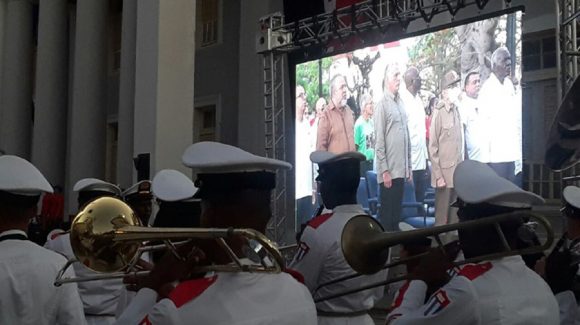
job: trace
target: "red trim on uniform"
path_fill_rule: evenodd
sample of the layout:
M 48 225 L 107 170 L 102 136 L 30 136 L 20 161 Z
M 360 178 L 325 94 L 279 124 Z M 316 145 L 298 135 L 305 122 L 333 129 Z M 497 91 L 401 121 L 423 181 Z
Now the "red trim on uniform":
M 312 228 L 316 229 L 330 218 L 333 214 L 334 213 L 329 213 L 327 214 L 323 214 L 315 217 L 308 222 L 308 226 L 312 227 Z
M 362 2 L 362 0 L 336 0 L 335 7 L 336 5 L 336 9 L 339 9 L 345 7 L 350 6 L 353 4 L 360 2 Z
M 146 317 L 137 325 L 152 325 L 151 321 L 148 318 L 148 316 L 144 316 Z
M 176 307 L 178 308 L 195 298 L 199 296 L 216 281 L 218 275 L 214 275 L 214 276 L 207 278 L 194 279 L 180 283 L 169 295 L 169 299 L 172 300 Z
M 460 270 L 459 275 L 463 276 L 469 279 L 469 280 L 473 280 L 482 275 L 488 271 L 494 266 L 491 262 L 485 262 L 487 263 L 475 264 L 466 265 Z
M 293 277 L 294 279 L 303 284 L 305 283 L 305 279 L 303 275 L 303 274 L 296 270 L 289 268 L 287 268 L 283 271 Z
M 405 295 L 410 285 L 410 281 L 406 281 L 404 285 L 399 289 L 397 298 L 396 299 L 392 306 L 394 308 L 398 308 L 402 303 Z
M 67 232 L 59 232 L 52 234 L 50 237 L 51 240 L 54 240 L 61 235 L 65 234 Z

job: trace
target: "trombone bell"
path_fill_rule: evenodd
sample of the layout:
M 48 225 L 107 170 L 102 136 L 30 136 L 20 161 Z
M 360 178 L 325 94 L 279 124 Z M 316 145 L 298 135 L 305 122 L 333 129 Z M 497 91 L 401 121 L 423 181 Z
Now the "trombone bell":
M 120 241 L 115 240 L 116 234 L 126 226 L 140 226 L 140 222 L 133 210 L 126 204 L 120 200 L 108 197 L 103 197 L 93 201 L 84 207 L 72 222 L 70 239 L 73 251 L 79 262 L 94 271 L 104 273 L 116 272 L 125 268 L 135 257 L 142 244 L 138 242 Z
M 347 263 L 356 271 L 363 274 L 373 274 L 381 270 L 388 259 L 389 251 L 382 246 L 373 245 L 376 238 L 381 237 L 384 230 L 378 221 L 366 215 L 360 215 L 352 218 L 345 226 L 342 233 L 342 250 Z

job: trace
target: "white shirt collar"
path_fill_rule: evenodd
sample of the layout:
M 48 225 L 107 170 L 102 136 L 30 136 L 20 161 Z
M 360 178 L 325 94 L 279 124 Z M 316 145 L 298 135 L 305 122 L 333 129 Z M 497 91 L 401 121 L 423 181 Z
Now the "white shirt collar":
M 361 205 L 357 204 L 351 204 L 349 205 L 341 205 L 337 206 L 333 209 L 333 213 L 353 213 L 351 212 L 357 213 L 364 214 L 364 210 L 363 210 Z
M 13 229 L 12 230 L 8 230 L 1 233 L 0 232 L 0 237 L 11 235 L 15 235 L 17 234 L 26 236 L 28 239 L 27 233 L 21 230 Z

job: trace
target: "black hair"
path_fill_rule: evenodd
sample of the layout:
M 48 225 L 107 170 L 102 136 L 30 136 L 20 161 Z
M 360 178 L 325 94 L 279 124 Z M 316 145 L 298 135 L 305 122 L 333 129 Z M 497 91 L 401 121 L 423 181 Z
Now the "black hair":
M 330 163 L 319 165 L 319 175 L 317 179 L 322 182 L 328 182 L 332 184 L 333 190 L 340 192 L 352 193 L 356 194 L 360 179 L 360 163 L 358 160 L 350 159 L 346 159 Z
M 174 202 L 158 201 L 159 209 L 156 215 L 153 223 L 153 227 L 170 228 L 168 227 L 187 228 L 192 228 L 199 227 L 200 223 L 201 206 L 199 201 L 180 201 Z M 163 252 L 153 252 L 153 260 L 156 264 L 160 260 L 163 255 Z
M 20 195 L 4 191 L 0 191 L 0 205 L 4 207 L 12 207 L 20 209 L 26 209 L 31 208 L 37 205 L 40 197 L 40 195 L 29 196 L 27 195 Z

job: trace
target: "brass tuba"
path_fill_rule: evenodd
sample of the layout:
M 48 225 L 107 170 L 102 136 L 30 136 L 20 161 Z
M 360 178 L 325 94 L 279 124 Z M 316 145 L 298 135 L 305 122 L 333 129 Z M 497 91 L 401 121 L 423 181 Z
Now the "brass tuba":
M 232 260 L 232 264 L 204 266 L 195 271 L 204 272 L 212 271 L 227 272 L 254 272 L 277 273 L 282 271 L 285 266 L 284 260 L 274 243 L 261 233 L 253 229 L 187 228 L 165 228 L 143 227 L 133 210 L 124 202 L 114 198 L 105 197 L 94 200 L 77 214 L 72 223 L 70 231 L 70 239 L 75 258 L 69 259 L 59 272 L 55 281 L 56 286 L 71 282 L 79 282 L 104 279 L 122 278 L 130 273 L 137 272 L 136 264 L 142 254 L 147 251 L 163 249 L 168 249 L 178 256 L 176 245 L 172 240 L 185 240 L 200 239 L 215 240 L 225 251 Z M 227 243 L 226 238 L 243 237 L 246 243 L 256 243 L 251 249 L 260 256 L 260 262 L 255 264 L 243 263 Z M 81 278 L 63 278 L 66 270 L 75 262 L 79 262 L 88 268 L 100 274 L 93 276 Z M 147 241 L 163 241 L 165 245 L 149 245 Z

